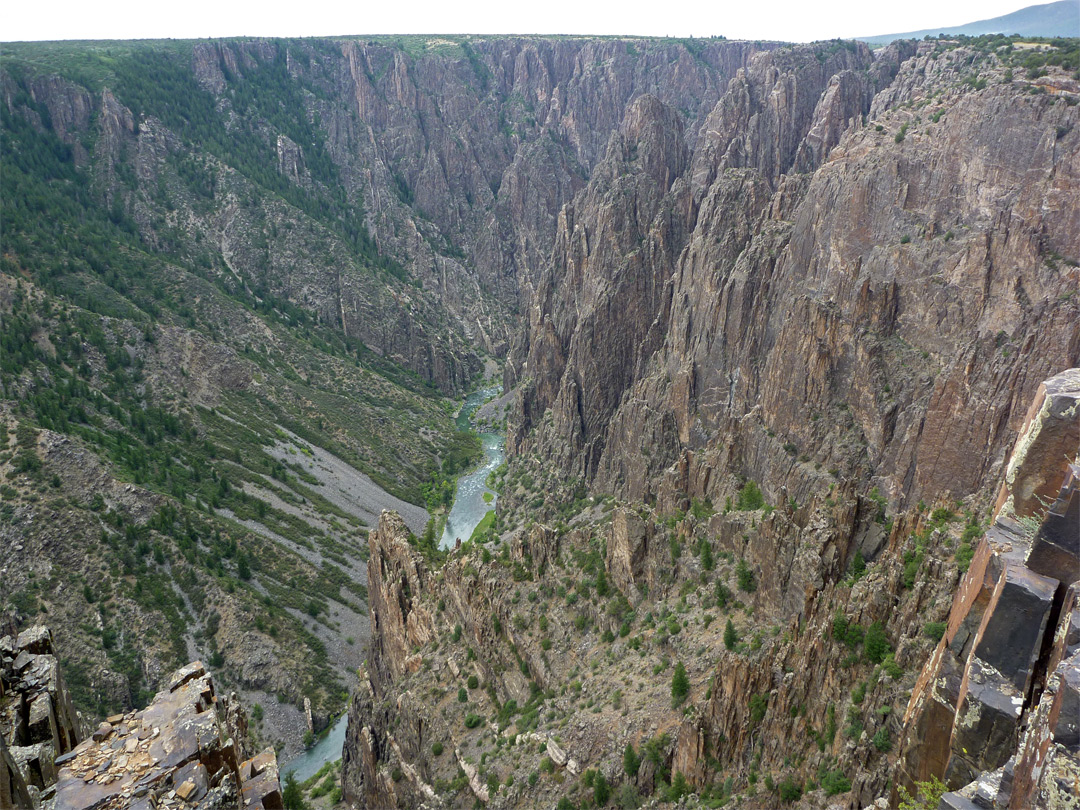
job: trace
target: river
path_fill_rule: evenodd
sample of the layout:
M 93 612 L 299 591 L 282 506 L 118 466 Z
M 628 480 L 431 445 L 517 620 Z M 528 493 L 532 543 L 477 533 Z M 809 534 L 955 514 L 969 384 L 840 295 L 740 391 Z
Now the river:
M 451 548 L 457 537 L 467 541 L 476 526 L 488 512 L 494 509 L 497 495 L 486 486 L 487 477 L 504 461 L 504 436 L 493 433 L 480 433 L 483 452 L 483 463 L 476 469 L 459 477 L 455 499 L 440 542 L 440 548 Z M 318 772 L 325 763 L 340 760 L 347 726 L 347 714 L 343 714 L 327 734 L 312 747 L 281 767 L 282 778 L 292 772 L 298 782 L 303 782 Z M 497 387 L 477 390 L 467 397 L 456 418 L 458 430 L 470 429 L 472 416 L 486 399 L 499 391 Z M 492 492 L 490 501 L 483 500 L 485 492 Z
M 283 781 L 286 774 L 293 773 L 297 782 L 302 783 L 317 773 L 325 763 L 335 761 L 341 758 L 346 733 L 348 714 L 344 713 L 325 736 L 320 739 L 310 748 L 281 767 L 281 774 Z
M 488 512 L 495 508 L 496 494 L 486 486 L 487 477 L 504 462 L 504 436 L 493 433 L 480 433 L 484 457 L 483 463 L 476 469 L 459 477 L 455 498 L 440 541 L 440 548 L 453 548 L 456 539 L 468 540 L 476 526 Z M 487 398 L 499 392 L 499 388 L 494 387 L 475 391 L 467 397 L 457 416 L 457 427 L 462 430 L 469 429 L 472 416 Z M 484 493 L 491 493 L 489 502 L 484 500 Z

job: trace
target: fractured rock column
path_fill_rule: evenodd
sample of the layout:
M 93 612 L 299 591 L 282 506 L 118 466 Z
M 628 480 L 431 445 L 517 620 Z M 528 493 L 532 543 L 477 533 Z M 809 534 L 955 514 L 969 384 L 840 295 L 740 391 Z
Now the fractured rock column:
M 1043 382 L 1016 443 L 997 502 L 996 519 L 981 542 L 955 597 L 945 635 L 919 677 L 904 718 L 904 732 L 897 767 L 897 783 L 910 789 L 934 775 L 958 792 L 946 795 L 943 807 L 1026 807 L 1045 791 L 1080 792 L 1080 782 L 1068 780 L 1080 770 L 1076 727 L 1080 724 L 1080 704 L 1075 685 L 1080 679 L 1072 643 L 1080 647 L 1080 620 L 1075 583 L 1080 575 L 1080 369 L 1071 369 Z M 1030 529 L 1030 518 L 1043 519 L 1037 530 Z M 1057 761 L 1057 777 L 1047 767 L 1051 760 Z

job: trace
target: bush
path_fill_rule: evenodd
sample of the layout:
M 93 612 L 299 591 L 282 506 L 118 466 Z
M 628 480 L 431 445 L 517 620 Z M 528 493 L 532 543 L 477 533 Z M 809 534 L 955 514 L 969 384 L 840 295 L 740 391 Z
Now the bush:
M 296 782 L 294 774 L 290 772 L 286 776 L 282 796 L 283 804 L 286 810 L 302 810 L 305 806 L 302 789 L 300 785 Z
M 468 677 L 467 681 L 467 685 L 470 690 L 478 688 L 479 684 L 478 677 L 474 674 Z
M 939 642 L 943 636 L 948 624 L 944 622 L 928 622 L 923 629 L 923 634 L 928 638 L 935 642 Z
M 788 803 L 792 803 L 799 800 L 802 796 L 803 788 L 802 784 L 793 780 L 791 777 L 787 777 L 778 784 L 778 791 L 781 799 Z
M 634 748 L 632 743 L 628 742 L 623 755 L 623 764 L 625 773 L 631 778 L 636 776 L 640 766 L 641 762 L 640 758 Z
M 902 784 L 898 790 L 901 801 L 898 810 L 934 810 L 938 808 L 941 796 L 948 790 L 945 784 L 932 775 L 928 782 L 916 782 L 917 796 L 912 796 Z
M 975 547 L 969 542 L 962 542 L 959 546 L 955 554 L 955 559 L 957 563 L 958 569 L 961 573 L 966 573 L 970 565 L 975 553 Z
M 699 548 L 702 567 L 705 571 L 709 571 L 713 570 L 715 563 L 711 547 L 707 539 L 702 538 Z
M 466 717 L 464 723 L 467 729 L 472 729 L 478 727 L 482 722 L 482 717 L 473 713 L 469 713 Z
M 767 709 L 767 697 L 762 694 L 753 694 L 749 702 L 750 716 L 750 722 L 752 728 L 757 725 L 764 719 Z
M 715 588 L 716 607 L 721 610 L 725 609 L 732 597 L 732 594 L 729 588 L 723 582 L 717 581 Z
M 850 781 L 840 770 L 826 772 L 821 778 L 821 787 L 829 797 L 850 791 L 852 786 Z
M 897 680 L 902 676 L 904 672 L 903 668 L 896 663 L 894 655 L 891 653 L 887 655 L 882 663 L 882 666 L 885 671 L 893 680 Z
M 834 616 L 832 623 L 832 635 L 835 640 L 840 641 L 845 641 L 849 623 L 845 616 L 838 611 Z
M 462 686 L 458 691 L 458 701 L 464 703 L 468 701 L 468 695 L 466 689 Z
M 861 681 L 852 692 L 852 702 L 856 705 L 861 705 L 866 696 L 868 685 L 866 681 Z
M 851 569 L 851 574 L 853 579 L 857 580 L 862 577 L 866 570 L 866 562 L 860 549 L 857 549 L 854 556 Z
M 670 802 L 676 802 L 684 796 L 692 793 L 692 788 L 685 776 L 681 771 L 677 771 L 668 790 L 667 788 L 665 799 Z
M 739 638 L 737 633 L 730 618 L 727 621 L 723 638 L 726 649 L 733 650 L 736 646 L 738 644 Z
M 602 807 L 607 803 L 611 795 L 611 789 L 602 773 L 597 772 L 593 780 L 594 800 L 596 807 Z

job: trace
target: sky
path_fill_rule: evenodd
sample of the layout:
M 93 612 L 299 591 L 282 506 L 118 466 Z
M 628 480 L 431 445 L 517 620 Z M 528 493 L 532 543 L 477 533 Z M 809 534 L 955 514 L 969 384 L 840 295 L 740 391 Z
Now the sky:
M 723 35 L 730 39 L 771 39 L 798 41 L 877 35 L 961 24 L 1009 13 L 1039 0 L 903 0 L 899 2 L 830 0 L 620 0 L 510 0 L 455 3 L 426 0 L 381 0 L 351 3 L 332 0 L 81 0 L 54 0 L 45 4 L 9 1 L 0 17 L 0 41 L 82 39 L 198 38 L 244 36 L 289 37 L 380 34 L 586 34 L 693 37 Z

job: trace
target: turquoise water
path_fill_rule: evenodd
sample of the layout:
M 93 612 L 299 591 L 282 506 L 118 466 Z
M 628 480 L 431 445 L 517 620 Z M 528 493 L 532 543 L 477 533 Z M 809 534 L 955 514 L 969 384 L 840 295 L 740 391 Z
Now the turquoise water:
M 484 456 L 483 463 L 475 470 L 459 477 L 454 502 L 446 523 L 440 542 L 440 548 L 452 548 L 457 538 L 468 540 L 477 524 L 481 521 L 486 513 L 494 509 L 496 501 L 494 496 L 490 502 L 484 502 L 484 492 L 492 492 L 486 485 L 487 477 L 504 461 L 504 436 L 492 433 L 480 433 Z M 470 425 L 470 419 L 477 409 L 489 396 L 498 393 L 499 388 L 490 388 L 477 391 L 467 397 L 457 417 L 458 429 L 467 429 Z
M 346 731 L 348 714 L 344 713 L 339 719 L 326 736 L 321 739 L 311 748 L 287 763 L 281 769 L 281 776 L 283 781 L 286 774 L 293 773 L 298 782 L 303 782 L 317 773 L 325 763 L 335 761 L 341 758 Z

